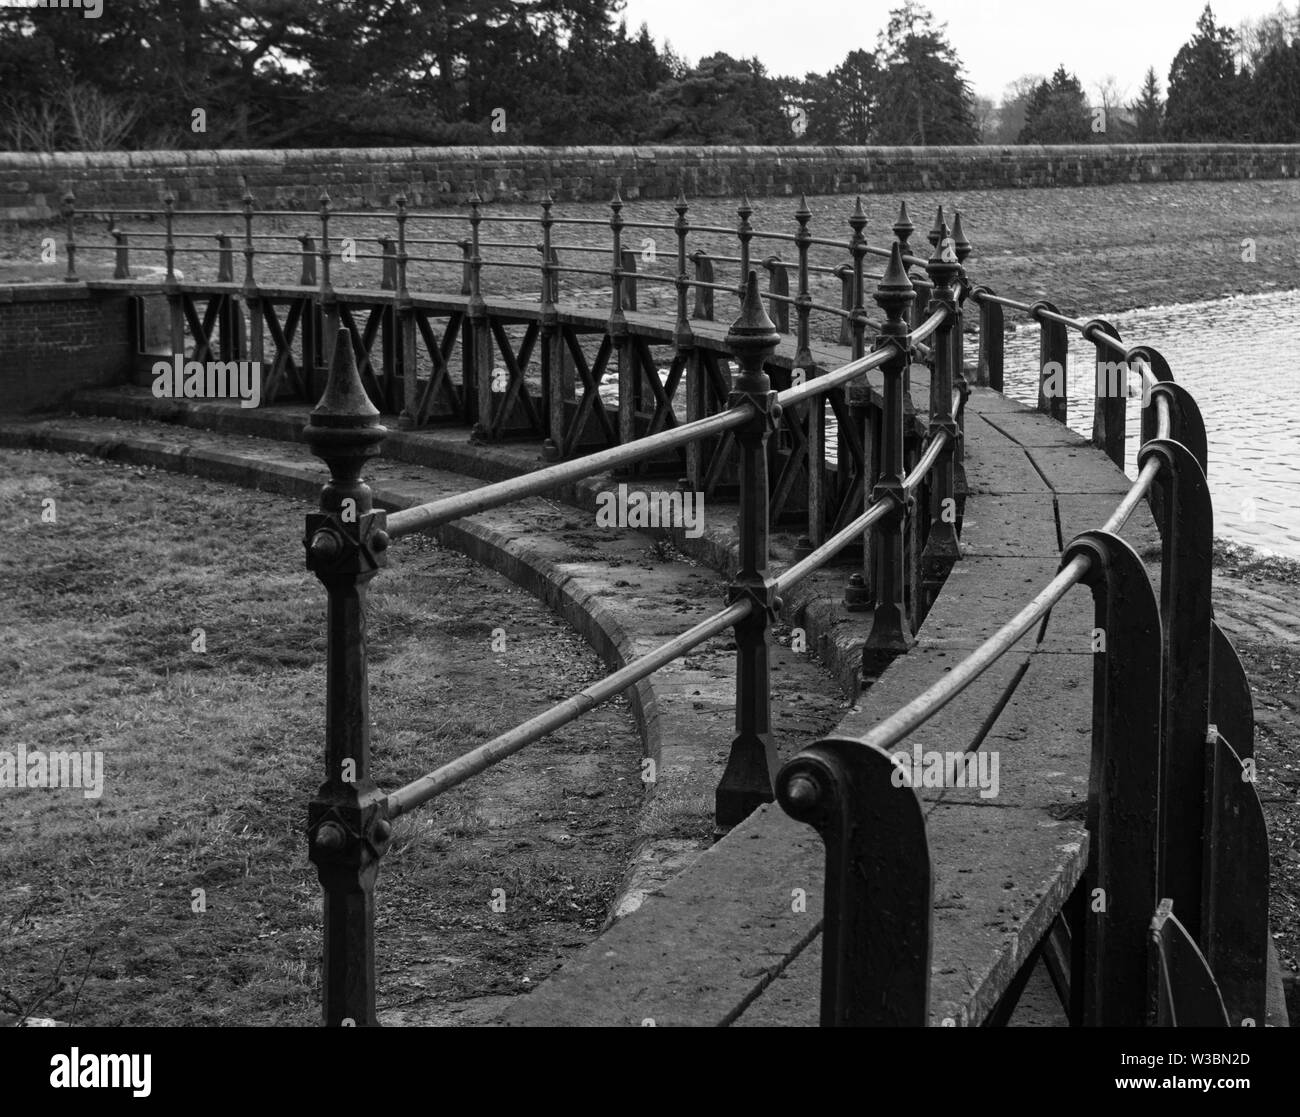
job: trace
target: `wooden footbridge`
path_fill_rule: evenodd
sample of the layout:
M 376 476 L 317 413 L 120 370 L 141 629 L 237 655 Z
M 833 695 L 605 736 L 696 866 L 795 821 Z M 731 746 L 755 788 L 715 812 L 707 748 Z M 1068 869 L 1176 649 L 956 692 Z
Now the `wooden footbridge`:
M 1255 788 L 1251 692 L 1238 657 L 1213 617 L 1206 435 L 1196 404 L 1155 349 L 1126 345 L 1110 323 L 1004 297 L 970 280 L 961 218 L 938 215 L 921 256 L 905 206 L 886 245 L 870 245 L 860 201 L 841 236 L 816 230 L 802 201 L 790 232 L 756 230 L 747 201 L 734 228 L 693 226 L 683 198 L 674 223 L 628 221 L 616 195 L 608 222 L 563 216 L 545 199 L 537 212 L 389 212 L 262 212 L 247 194 L 239 211 L 82 211 L 67 198 L 69 279 L 88 250 L 110 252 L 116 275 L 91 290 L 131 294 L 145 386 L 153 359 L 258 362 L 264 410 L 316 403 L 302 436 L 331 472 L 305 533 L 307 562 L 328 592 L 325 780 L 309 804 L 308 847 L 324 888 L 324 1022 L 376 1024 L 374 912 L 394 821 L 620 693 L 630 692 L 645 724 L 653 674 L 727 629 L 736 637 L 735 727 L 715 797 L 718 842 L 506 1012 L 504 1024 L 1004 1025 L 1034 972 L 1046 972 L 1071 1025 L 1284 1024 L 1270 1002 L 1267 838 Z M 401 541 L 546 492 L 572 500 L 632 478 L 640 488 L 703 493 L 712 529 L 696 546 L 730 577 L 725 606 L 547 711 L 408 785 L 389 789 L 371 761 L 365 631 L 366 584 L 399 556 Z M 780 620 L 802 627 L 825 661 L 864 689 L 836 732 L 780 762 L 771 726 L 771 627 Z M 379 508 L 361 473 L 373 455 L 464 443 L 469 429 L 476 453 L 535 446 L 535 460 L 477 488 L 412 506 Z M 1004 313 L 1023 314 L 1040 327 L 1042 388 L 1036 409 L 1002 395 Z M 1062 377 L 1071 333 L 1089 348 L 1098 370 L 1092 438 L 1068 430 Z M 196 252 L 180 225 L 219 216 L 242 223 L 243 235 L 215 237 L 216 282 L 178 276 L 177 256 Z M 1142 387 L 1142 435 L 1136 480 L 1122 472 L 1129 384 Z M 201 387 L 181 407 L 192 424 L 234 422 L 238 407 L 203 400 Z M 376 281 L 343 289 L 331 268 L 347 245 Z M 537 276 L 535 295 L 490 296 L 491 277 Z M 111 243 L 77 243 L 86 215 L 111 217 Z M 676 295 L 670 318 L 637 306 L 657 286 Z M 145 346 L 151 307 L 165 307 L 166 344 Z M 143 247 L 165 265 L 158 279 L 132 279 Z M 715 301 L 739 304 L 729 329 L 714 322 Z M 657 238 L 676 244 L 663 258 L 630 246 Z M 672 795 L 672 764 L 646 793 Z M 823 304 L 812 294 L 819 277 L 841 295 Z M 608 313 L 590 308 L 602 281 Z M 364 233 L 380 251 L 357 253 Z

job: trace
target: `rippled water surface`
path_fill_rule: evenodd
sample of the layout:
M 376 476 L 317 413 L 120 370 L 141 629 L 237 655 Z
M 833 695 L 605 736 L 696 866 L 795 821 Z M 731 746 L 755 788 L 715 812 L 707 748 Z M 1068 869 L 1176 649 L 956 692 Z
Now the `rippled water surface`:
M 1208 477 L 1214 502 L 1216 535 L 1300 559 L 1300 290 L 1135 311 L 1110 317 L 1125 343 L 1151 345 L 1166 357 L 1176 381 L 1193 393 L 1205 418 L 1208 444 Z M 1069 425 L 1082 434 L 1091 435 L 1095 349 L 1071 330 L 1068 369 Z M 1038 328 L 1031 325 L 1008 334 L 1005 357 L 1005 392 L 1031 405 L 1037 400 Z M 1128 400 L 1128 473 L 1135 476 L 1141 400 Z

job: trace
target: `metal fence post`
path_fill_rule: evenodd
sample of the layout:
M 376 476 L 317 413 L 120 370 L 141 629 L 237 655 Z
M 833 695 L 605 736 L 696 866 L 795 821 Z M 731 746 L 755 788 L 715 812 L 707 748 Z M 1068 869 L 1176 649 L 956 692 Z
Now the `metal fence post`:
M 728 403 L 733 408 L 749 403 L 755 410 L 751 421 L 735 430 L 740 457 L 739 566 L 729 588 L 729 602 L 747 599 L 754 605 L 748 616 L 734 626 L 737 649 L 736 728 L 727 765 L 715 795 L 715 818 L 720 831 L 734 827 L 760 804 L 772 801 L 777 758 L 771 727 L 768 630 L 781 608 L 773 580 L 768 578 L 769 504 L 767 441 L 782 412 L 764 365 L 778 347 L 780 336 L 762 308 L 756 273 L 749 272 L 742 310 L 727 334 L 727 344 L 738 365 Z
M 1154 457 L 1161 463 L 1156 481 L 1161 493 L 1162 523 L 1161 611 L 1165 648 L 1161 685 L 1164 710 L 1162 729 L 1162 808 L 1160 897 L 1171 899 L 1187 932 L 1203 946 L 1201 911 L 1204 853 L 1206 846 L 1206 736 L 1209 717 L 1213 511 L 1207 482 L 1191 452 L 1177 441 L 1158 439 L 1145 443 L 1137 454 L 1140 467 Z
M 910 783 L 894 786 L 895 763 L 886 751 L 853 739 L 826 738 L 803 750 L 781 769 L 777 782 L 779 801 L 789 815 L 818 829 L 826 850 L 820 1017 L 821 1026 L 923 1027 L 928 1023 L 931 958 L 932 867 L 921 803 Z
M 469 329 L 471 357 L 470 363 L 471 383 L 465 385 L 466 397 L 472 397 L 477 401 L 471 432 L 471 440 L 482 441 L 491 438 L 495 417 L 492 395 L 492 341 L 486 303 L 481 292 L 482 261 L 480 243 L 481 208 L 482 200 L 477 190 L 471 200 L 470 213 L 471 233 L 469 263 L 470 290 L 466 313 Z
M 564 444 L 567 412 L 574 395 L 573 373 L 566 361 L 563 333 L 559 324 L 556 300 L 558 293 L 558 269 L 556 253 L 552 245 L 552 230 L 555 220 L 551 212 L 554 201 L 548 189 L 541 201 L 542 256 L 541 273 L 541 340 L 542 386 L 546 407 L 547 436 L 544 440 L 541 453 L 543 460 L 554 462 L 560 459 Z
M 873 348 L 893 348 L 894 353 L 881 368 L 884 384 L 884 404 L 881 428 L 881 471 L 871 492 L 871 501 L 890 500 L 893 506 L 871 533 L 870 544 L 873 549 L 874 603 L 873 623 L 863 651 L 863 671 L 869 677 L 878 675 L 892 658 L 906 651 L 914 641 L 904 598 L 905 559 L 903 534 L 908 501 L 903 485 L 903 444 L 904 434 L 903 375 L 911 355 L 905 339 L 910 331 L 905 316 L 915 295 L 896 241 L 892 247 L 890 260 L 874 296 L 886 315 Z
M 618 387 L 618 432 L 620 445 L 635 440 L 635 405 L 637 368 L 632 358 L 628 326 L 624 312 L 623 289 L 623 260 L 621 236 L 625 222 L 620 213 L 624 205 L 620 192 L 621 179 L 609 204 L 611 209 L 610 226 L 612 238 L 611 272 L 612 302 L 607 328 L 614 350 Z
M 942 237 L 927 265 L 927 275 L 933 284 L 932 297 L 926 309 L 927 317 L 943 309 L 948 314 L 934 337 L 934 366 L 930 388 L 929 437 L 946 436 L 947 440 L 931 475 L 928 535 L 920 557 L 921 599 L 915 606 L 920 617 L 926 614 L 960 554 L 956 528 L 957 506 L 954 482 L 954 462 L 959 434 L 952 407 L 957 339 L 962 329 L 962 315 L 953 285 L 958 278 L 959 266 L 951 240 Z
M 403 405 L 398 417 L 398 429 L 412 429 L 419 424 L 419 401 L 416 316 L 408 285 L 409 255 L 407 248 L 407 225 L 409 218 L 406 195 L 400 193 L 395 199 L 397 234 L 395 267 L 396 293 L 393 310 L 396 332 L 395 367 L 403 382 Z
M 323 1010 L 325 1025 L 377 1026 L 374 983 L 374 887 L 379 861 L 392 838 L 385 797 L 370 779 L 368 687 L 365 624 L 366 584 L 385 563 L 388 543 L 385 512 L 372 510 L 371 492 L 359 472 L 387 434 L 359 379 L 349 336 L 338 330 L 325 391 L 303 433 L 311 448 L 330 467 L 331 479 L 322 489 L 320 511 L 308 515 L 304 540 L 308 565 L 328 593 L 326 699 L 325 779 L 308 808 L 309 857 L 316 866 L 324 893 Z
M 253 238 L 254 198 L 245 181 L 245 186 L 241 201 L 244 218 L 245 243 L 244 248 L 244 276 L 242 294 L 244 304 L 247 309 L 247 356 L 261 371 L 263 387 L 269 382 L 270 372 L 262 368 L 264 357 L 264 310 L 254 271 L 255 252 Z M 271 404 L 273 400 L 262 398 L 263 404 Z
M 61 208 L 65 223 L 65 244 L 67 260 L 67 270 L 64 278 L 66 282 L 77 282 L 79 278 L 76 272 L 75 260 L 76 254 L 75 231 L 76 201 L 74 194 L 70 188 L 63 196 L 61 202 Z
M 706 371 L 695 343 L 695 335 L 688 316 L 687 303 L 690 285 L 687 269 L 688 260 L 687 241 L 690 230 L 688 201 L 680 188 L 674 206 L 677 216 L 673 226 L 677 242 L 676 313 L 674 340 L 675 350 L 684 365 L 687 423 L 705 418 L 707 395 Z M 685 447 L 687 489 L 691 491 L 704 491 L 705 451 L 701 440 L 695 440 Z M 695 304 L 699 306 L 701 289 L 696 288 Z
M 1062 568 L 1083 555 L 1091 561 L 1083 580 L 1094 596 L 1093 719 L 1087 825 L 1090 835 L 1088 864 L 1079 887 L 1083 912 L 1074 933 L 1084 941 L 1074 944 L 1083 964 L 1071 974 L 1072 1024 L 1088 1026 L 1140 1026 L 1146 1023 L 1154 998 L 1147 967 L 1147 932 L 1157 892 L 1160 788 L 1160 692 L 1152 683 L 1160 677 L 1162 655 L 1159 608 L 1145 566 L 1130 545 L 1114 534 L 1091 530 L 1075 537 L 1062 553 Z
M 795 558 L 801 558 L 810 553 L 825 540 L 826 497 L 827 485 L 825 451 L 826 429 L 825 413 L 826 401 L 823 394 L 804 403 L 808 457 L 807 484 L 807 531 L 796 541 Z M 810 316 L 813 301 L 810 290 L 809 255 L 812 237 L 808 226 L 812 216 L 805 197 L 802 193 L 795 217 L 798 224 L 795 239 L 798 256 L 798 291 L 795 299 L 796 317 L 796 343 L 795 368 L 803 370 L 805 381 L 819 374 L 810 350 Z

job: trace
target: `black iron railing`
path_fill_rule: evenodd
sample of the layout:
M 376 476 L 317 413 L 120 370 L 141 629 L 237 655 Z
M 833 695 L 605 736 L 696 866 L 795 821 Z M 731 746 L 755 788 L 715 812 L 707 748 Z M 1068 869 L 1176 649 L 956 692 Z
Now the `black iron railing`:
M 183 285 L 174 265 L 183 243 L 172 198 L 164 199 L 162 232 L 122 230 L 112 209 L 112 246 L 75 244 L 76 200 L 67 197 L 69 279 L 79 250 L 112 250 L 118 279 L 131 278 L 131 237 L 162 244 L 173 351 L 184 352 L 187 330 L 197 357 L 272 356 L 262 399 L 321 398 L 305 434 L 332 473 L 306 534 L 308 562 L 329 593 L 326 779 L 311 806 L 308 838 L 325 892 L 325 1022 L 374 1024 L 374 884 L 394 820 L 532 743 L 730 627 L 737 643 L 736 733 L 715 802 L 723 830 L 772 797 L 820 831 L 827 846 L 823 1024 L 925 1024 L 929 1017 L 931 882 L 924 819 L 914 790 L 896 787 L 889 749 L 925 723 L 1030 633 L 1078 583 L 1090 587 L 1105 648 L 1095 655 L 1088 861 L 1080 884 L 1012 985 L 1043 957 L 1074 1024 L 1262 1022 L 1268 869 L 1261 811 L 1250 780 L 1254 722 L 1243 669 L 1210 609 L 1210 513 L 1204 428 L 1195 404 L 1154 349 L 1124 346 L 1110 322 L 1067 318 L 1050 302 L 1021 303 L 969 283 L 960 214 L 950 229 L 939 209 L 925 260 L 909 251 L 915 228 L 902 207 L 888 248 L 867 245 L 860 200 L 850 215 L 847 240 L 813 236 L 807 201 L 799 201 L 795 233 L 756 231 L 745 199 L 735 228 L 691 224 L 683 197 L 674 223 L 626 221 L 616 194 L 608 221 L 556 215 L 548 197 L 536 217 L 485 213 L 477 200 L 463 213 L 336 212 L 323 195 L 312 233 L 254 233 L 254 224 L 304 220 L 298 211 L 257 211 L 246 192 L 242 203 L 244 278 L 235 281 L 235 241 L 217 233 L 218 284 Z M 397 539 L 604 472 L 662 465 L 667 454 L 690 488 L 739 500 L 739 562 L 725 609 L 541 714 L 396 791 L 382 792 L 370 772 L 364 592 Z M 1113 391 L 1116 372 L 1140 371 L 1148 385 L 1137 479 L 1104 525 L 1069 542 L 1058 575 L 983 645 L 860 739 L 826 738 L 778 769 L 770 721 L 769 630 L 788 591 L 835 556 L 866 540 L 845 603 L 874 610 L 863 669 L 874 675 L 907 648 L 960 552 L 962 485 L 963 316 L 967 302 L 980 311 L 975 383 L 1001 390 L 1005 310 L 1029 314 L 1041 326 L 1039 411 L 1065 421 L 1064 375 L 1070 329 L 1095 346 L 1098 372 L 1092 443 L 1122 466 L 1126 391 Z M 408 428 L 443 420 L 471 423 L 483 441 L 523 434 L 542 439 L 545 469 L 393 514 L 376 509 L 360 471 L 385 438 L 381 410 Z M 391 220 L 375 251 L 347 257 L 378 262 L 374 290 L 335 287 L 336 220 Z M 560 304 L 562 276 L 609 279 L 609 317 L 586 337 Z M 1139 556 L 1116 534 L 1145 498 L 1164 538 L 1159 602 Z M 536 271 L 536 304 L 484 299 L 487 268 Z M 795 564 L 775 576 L 769 569 L 769 528 L 792 515 L 804 526 Z M 462 278 L 457 299 L 412 292 L 412 268 L 453 266 Z M 816 314 L 852 356 L 834 369 L 818 367 L 810 331 Z M 639 289 L 672 286 L 677 297 L 671 330 L 637 309 Z M 297 285 L 259 283 L 256 260 L 279 255 L 300 260 Z M 709 329 L 717 293 L 740 298 L 739 316 L 722 342 Z M 484 238 L 483 223 L 538 228 L 540 240 Z M 655 232 L 675 238 L 675 274 L 656 270 Z M 736 236 L 736 255 L 690 247 L 691 236 Z M 813 276 L 839 279 L 838 306 L 812 298 Z M 659 376 L 648 338 L 673 348 L 666 376 Z M 617 379 L 617 408 L 610 416 L 599 392 L 607 372 Z M 467 237 L 410 235 L 447 223 L 469 226 Z M 775 356 L 794 307 L 793 358 Z M 912 390 L 928 387 L 928 422 L 915 415 Z M 868 277 L 884 319 L 873 322 L 865 307 Z M 608 228 L 607 244 L 555 238 L 568 237 Z M 756 260 L 752 241 L 771 240 L 778 250 Z M 882 275 L 865 273 L 869 255 L 888 258 Z M 1103 917 L 1086 901 L 1100 889 L 1108 897 Z M 449 367 L 457 341 L 464 361 L 458 382 Z M 916 359 L 923 361 L 929 385 L 911 384 Z M 624 237 L 651 233 L 640 257 Z M 733 379 L 718 360 L 723 351 L 740 366 Z M 769 275 L 764 312 L 756 268 Z M 735 267 L 737 283 L 719 282 L 719 269 Z M 609 268 L 567 263 L 590 254 Z M 297 239 L 299 251 L 260 246 Z

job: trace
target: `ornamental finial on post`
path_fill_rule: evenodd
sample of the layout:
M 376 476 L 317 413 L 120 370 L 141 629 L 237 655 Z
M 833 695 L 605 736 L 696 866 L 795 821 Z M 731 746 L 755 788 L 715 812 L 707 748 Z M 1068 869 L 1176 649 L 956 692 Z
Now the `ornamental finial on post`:
M 770 391 L 770 379 L 764 369 L 764 363 L 776 350 L 780 341 L 780 335 L 764 308 L 760 297 L 756 271 L 750 270 L 747 275 L 740 314 L 730 327 L 726 340 L 727 347 L 741 365 L 732 385 L 734 392 L 763 393 Z

